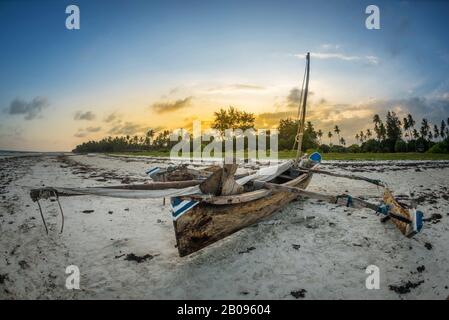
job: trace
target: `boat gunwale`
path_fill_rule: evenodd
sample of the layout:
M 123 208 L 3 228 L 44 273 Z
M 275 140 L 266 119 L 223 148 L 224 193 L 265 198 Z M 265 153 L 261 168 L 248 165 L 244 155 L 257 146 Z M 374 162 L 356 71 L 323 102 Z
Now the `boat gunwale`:
M 241 194 L 226 196 L 200 195 L 201 194 L 195 195 L 183 196 L 179 197 L 186 200 L 193 200 L 198 201 L 209 204 L 216 205 L 225 205 L 238 204 L 257 200 L 264 197 L 268 196 L 276 192 L 276 191 L 269 189 L 264 189 L 262 188 L 257 190 L 246 192 Z M 289 181 L 279 184 L 285 186 L 294 186 L 300 183 L 314 174 L 309 172 L 310 173 L 305 173 Z M 310 169 L 315 169 L 320 165 L 317 163 Z

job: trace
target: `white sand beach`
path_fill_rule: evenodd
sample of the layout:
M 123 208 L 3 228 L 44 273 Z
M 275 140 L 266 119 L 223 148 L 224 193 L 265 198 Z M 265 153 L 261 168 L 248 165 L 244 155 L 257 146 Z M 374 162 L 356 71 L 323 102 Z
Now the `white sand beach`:
M 75 187 L 140 182 L 148 180 L 144 170 L 155 165 L 167 166 L 169 161 L 160 159 L 111 157 L 100 155 L 40 155 L 0 159 L 1 184 L 0 189 L 0 299 L 297 299 L 446 299 L 449 295 L 449 161 L 324 162 L 321 168 L 362 175 L 386 181 L 398 196 L 406 200 L 412 194 L 427 219 L 423 231 L 412 239 L 405 238 L 390 222 L 383 224 L 371 211 L 345 208 L 312 200 L 300 200 L 292 202 L 268 220 L 238 232 L 198 252 L 183 258 L 178 257 L 168 201 L 164 207 L 162 199 L 148 200 L 132 200 L 89 196 L 60 198 L 65 214 L 64 232 L 60 235 L 61 218 L 56 201 L 40 201 L 50 230 L 47 236 L 37 206 L 29 197 L 29 189 L 46 186 Z M 310 190 L 336 194 L 347 192 L 379 204 L 381 191 L 368 183 L 315 175 L 310 185 Z M 380 269 L 380 290 L 368 290 L 365 286 L 367 265 L 377 265 Z M 80 290 L 67 290 L 65 268 L 74 264 L 80 269 Z M 128 254 L 147 257 L 141 262 L 124 260 Z M 291 292 L 302 292 L 304 297 L 297 297 Z

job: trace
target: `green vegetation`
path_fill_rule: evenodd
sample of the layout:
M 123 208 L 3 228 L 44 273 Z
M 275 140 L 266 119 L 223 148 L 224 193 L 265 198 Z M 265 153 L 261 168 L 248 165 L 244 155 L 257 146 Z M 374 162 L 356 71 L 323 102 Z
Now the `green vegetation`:
M 416 122 L 410 113 L 401 120 L 394 111 L 388 111 L 384 122 L 376 113 L 373 118 L 374 129 L 363 130 L 355 134 L 356 144 L 346 146 L 346 140 L 342 135 L 342 129 L 337 125 L 326 134 L 320 129 L 316 130 L 311 121 L 306 122 L 302 142 L 303 151 L 313 149 L 322 153 L 324 159 L 360 160 L 415 159 L 448 159 L 444 154 L 449 154 L 449 118 L 441 121 L 440 125 L 431 125 L 426 118 L 422 119 L 419 128 L 415 128 Z M 196 144 L 192 136 L 188 131 L 178 131 L 174 140 L 170 140 L 170 131 L 166 130 L 161 131 L 156 135 L 155 130 L 150 129 L 145 136 L 137 136 L 108 137 L 98 141 L 89 141 L 77 146 L 73 151 L 79 153 L 96 152 L 136 154 L 158 156 L 168 156 L 170 149 L 185 137 L 189 138 L 191 151 Z M 225 142 L 231 142 L 235 152 L 237 141 L 243 142 L 237 150 L 248 150 L 248 137 L 260 139 L 265 139 L 266 148 L 270 151 L 270 130 L 266 130 L 265 135 L 261 135 L 255 131 L 242 133 L 248 129 L 255 129 L 255 115 L 238 109 L 231 106 L 227 109 L 221 109 L 214 113 L 214 121 L 210 127 L 218 132 L 217 136 L 201 141 L 201 151 L 213 141 L 217 148 L 225 151 Z M 299 122 L 290 118 L 280 120 L 278 127 L 278 149 L 282 158 L 290 158 L 294 157 Z M 329 144 L 322 143 L 322 139 L 328 139 Z
M 408 153 L 330 153 L 322 154 L 324 160 L 449 160 L 449 154 L 442 154 L 422 153 L 418 153 L 410 152 Z M 283 159 L 294 158 L 296 154 L 293 150 L 288 152 L 280 152 L 279 157 Z
M 409 152 L 407 153 L 327 153 L 323 154 L 323 159 L 326 160 L 449 160 L 449 154 L 429 153 L 417 153 Z M 150 151 L 140 151 L 138 152 L 123 152 L 109 153 L 110 155 L 119 156 L 141 156 L 164 157 L 170 157 L 170 152 Z M 280 159 L 293 159 L 296 155 L 296 151 L 280 151 L 278 155 Z

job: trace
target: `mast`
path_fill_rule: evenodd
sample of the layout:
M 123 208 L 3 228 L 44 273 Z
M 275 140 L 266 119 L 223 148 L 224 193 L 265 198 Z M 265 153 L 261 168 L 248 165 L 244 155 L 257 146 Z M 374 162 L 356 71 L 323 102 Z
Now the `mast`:
M 310 67 L 310 55 L 309 51 L 306 55 L 306 62 L 305 79 L 305 83 L 304 92 L 301 92 L 301 96 L 303 97 L 302 101 L 302 105 L 299 106 L 300 110 L 298 120 L 298 131 L 296 137 L 296 141 L 298 144 L 296 159 L 296 162 L 298 162 L 302 154 L 301 147 L 302 149 L 302 143 L 304 131 L 305 123 L 306 108 L 308 92 L 309 77 Z

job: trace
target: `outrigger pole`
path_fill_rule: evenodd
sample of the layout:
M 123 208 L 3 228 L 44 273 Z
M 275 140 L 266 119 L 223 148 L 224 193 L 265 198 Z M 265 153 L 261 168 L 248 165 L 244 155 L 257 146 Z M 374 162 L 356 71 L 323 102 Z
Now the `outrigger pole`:
M 299 106 L 298 119 L 298 129 L 297 134 L 294 141 L 298 144 L 297 149 L 296 162 L 298 162 L 302 154 L 301 150 L 305 124 L 306 107 L 307 103 L 308 89 L 309 80 L 310 66 L 310 54 L 309 51 L 306 55 L 306 66 L 304 78 L 302 87 L 301 92 L 301 99 L 302 105 Z

